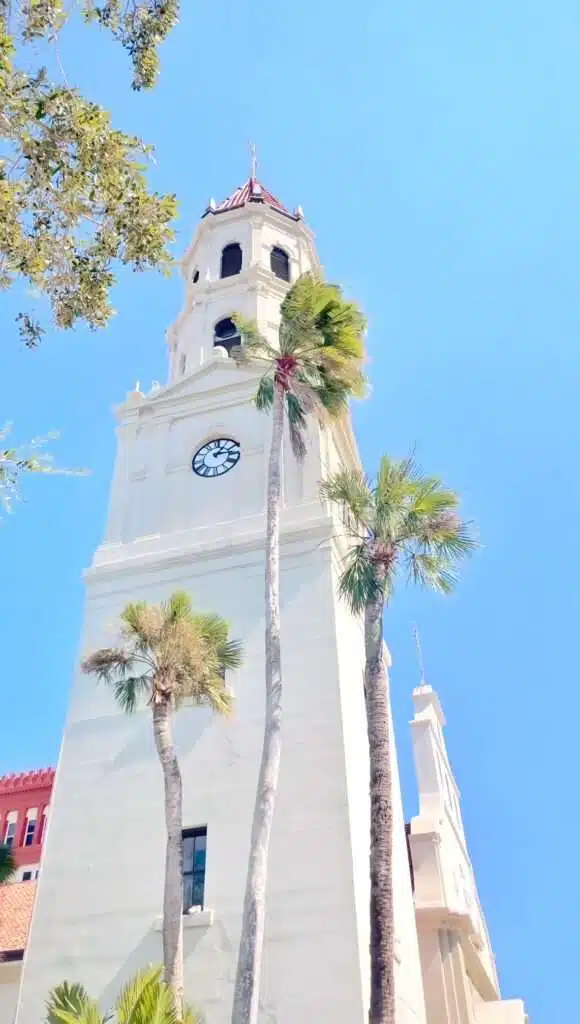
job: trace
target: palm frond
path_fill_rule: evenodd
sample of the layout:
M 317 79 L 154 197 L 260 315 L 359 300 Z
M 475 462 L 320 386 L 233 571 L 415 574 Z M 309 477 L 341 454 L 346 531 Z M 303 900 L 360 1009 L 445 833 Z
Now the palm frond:
M 321 407 L 330 419 L 339 419 L 347 413 L 349 404 L 349 400 L 353 393 L 352 389 L 337 377 L 333 377 L 332 374 L 325 373 L 322 378 L 322 382 L 317 392 Z
M 230 627 L 227 621 L 215 613 L 199 613 L 194 616 L 195 624 L 203 641 L 208 645 L 208 654 L 212 660 L 212 664 L 216 664 L 220 672 L 239 668 L 243 660 L 243 646 L 241 642 L 230 638 Z
M 122 711 L 128 714 L 132 714 L 137 710 L 140 698 L 145 697 L 150 698 L 152 686 L 152 678 L 151 674 L 145 674 L 138 676 L 130 676 L 116 681 L 113 685 L 113 692 L 116 703 Z
M 425 527 L 418 531 L 418 540 L 427 548 L 433 551 L 442 557 L 455 561 L 472 554 L 480 545 L 473 533 L 473 524 L 464 522 L 454 515 L 444 515 L 434 519 Z
M 79 984 L 71 984 L 66 981 L 52 988 L 46 1004 L 46 1024 L 103 1024 L 105 1019 L 101 1015 L 96 1002 L 90 998 L 83 986 Z
M 242 345 L 232 350 L 235 360 L 243 365 L 257 361 L 262 361 L 266 363 L 272 363 L 278 355 L 277 351 L 261 333 L 255 321 L 246 318 L 236 312 L 231 318 L 239 331 L 242 339 Z
M 242 642 L 237 640 L 229 639 L 219 646 L 217 652 L 220 669 L 224 671 L 232 671 L 241 667 L 243 663 L 244 652 Z
M 387 543 L 396 545 L 405 538 L 406 525 L 417 488 L 417 470 L 412 456 L 402 459 L 394 459 L 385 455 L 381 458 L 374 486 L 375 526 L 377 537 Z
M 457 582 L 457 576 L 446 561 L 432 554 L 412 552 L 407 557 L 407 568 L 410 581 L 425 588 L 433 589 L 447 595 L 453 591 Z
M 281 305 L 282 320 L 289 323 L 305 316 L 313 319 L 319 311 L 326 292 L 322 292 L 323 284 L 322 279 L 309 272 L 299 276 L 287 293 Z
M 151 605 L 144 601 L 127 603 L 121 614 L 122 632 L 123 637 L 134 644 L 137 650 L 141 652 L 148 652 L 158 644 L 162 635 L 166 618 L 166 610 L 163 605 L 159 606 Z
M 320 486 L 320 493 L 323 498 L 339 506 L 341 516 L 349 533 L 354 537 L 358 538 L 367 536 L 372 526 L 374 515 L 374 508 L 373 495 L 368 479 L 362 470 L 340 470 L 327 478 Z
M 274 383 L 271 376 L 265 375 L 260 380 L 254 400 L 256 407 L 259 411 L 269 411 L 272 407 L 274 399 Z
M 214 650 L 226 643 L 229 635 L 229 625 L 226 620 L 216 613 L 194 613 L 192 620 L 192 624 L 198 632 L 200 638 L 204 641 Z
M 95 675 L 98 680 L 107 684 L 113 684 L 119 679 L 124 678 L 127 673 L 131 672 L 135 664 L 135 657 L 131 652 L 121 648 L 101 648 L 84 658 L 81 662 L 81 670 L 87 675 Z
M 291 391 L 286 392 L 286 408 L 288 420 L 289 432 L 290 440 L 293 453 L 296 459 L 301 462 L 305 457 L 307 450 L 305 439 L 305 434 L 307 423 L 303 406 L 300 401 L 299 397 Z
M 339 592 L 354 614 L 361 614 L 367 605 L 374 601 L 381 592 L 381 588 L 377 579 L 376 568 L 370 556 L 369 545 L 365 542 L 353 546 L 349 551 L 345 559 L 345 568 L 341 575 L 339 583 Z
M 192 607 L 192 601 L 190 595 L 183 590 L 173 592 L 168 601 L 162 605 L 165 615 L 166 621 L 172 623 L 181 620 L 190 620 L 193 614 Z
M 215 714 L 222 716 L 227 716 L 232 713 L 235 705 L 234 695 L 228 687 L 222 675 L 220 674 L 206 679 L 203 687 L 198 692 L 196 700 L 200 707 L 207 707 Z
M 139 972 L 125 987 L 117 999 L 116 1008 L 116 1016 L 117 1024 L 179 1024 L 179 1017 L 175 1007 L 174 1000 L 170 989 L 162 980 L 162 967 L 149 967 Z
M 0 884 L 3 884 L 11 878 L 16 869 L 16 863 L 12 849 L 12 848 L 4 844 L 0 844 Z

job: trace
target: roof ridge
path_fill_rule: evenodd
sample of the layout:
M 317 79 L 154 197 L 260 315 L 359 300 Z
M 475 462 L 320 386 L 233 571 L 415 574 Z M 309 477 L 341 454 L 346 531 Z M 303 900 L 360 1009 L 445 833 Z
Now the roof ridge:
M 241 185 L 237 186 L 227 198 L 218 204 L 212 199 L 209 203 L 203 215 L 224 213 L 233 210 L 242 208 L 250 203 L 257 203 L 264 204 L 294 220 L 300 220 L 302 215 L 298 211 L 291 213 L 263 184 L 256 176 L 252 175 Z

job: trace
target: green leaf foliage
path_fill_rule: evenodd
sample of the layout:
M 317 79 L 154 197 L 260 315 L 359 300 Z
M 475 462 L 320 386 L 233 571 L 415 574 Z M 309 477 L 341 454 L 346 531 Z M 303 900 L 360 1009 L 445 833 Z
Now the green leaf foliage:
M 132 714 L 145 700 L 151 705 L 164 700 L 177 709 L 186 698 L 198 705 L 209 707 L 217 713 L 226 714 L 232 710 L 233 698 L 225 683 L 225 672 L 238 668 L 242 662 L 242 645 L 231 637 L 228 623 L 215 613 L 201 613 L 194 610 L 189 594 L 177 590 L 166 603 L 151 605 L 143 601 L 127 604 L 121 615 L 120 646 L 98 649 L 83 660 L 82 670 L 110 686 L 116 701 L 123 711 Z
M 0 430 L 0 511 L 10 512 L 15 501 L 20 499 L 20 483 L 23 475 L 31 473 L 37 474 L 68 475 L 84 475 L 86 471 L 82 470 L 68 470 L 56 467 L 52 456 L 45 451 L 45 446 L 48 441 L 56 438 L 59 434 L 53 433 L 47 438 L 37 438 L 25 446 L 15 447 L 4 447 L 11 429 L 9 425 Z
M 16 865 L 12 849 L 8 846 L 4 844 L 0 844 L 0 884 L 7 882 L 12 876 L 16 869 Z
M 459 498 L 454 492 L 444 487 L 439 478 L 422 476 L 412 458 L 397 460 L 383 455 L 375 481 L 369 480 L 361 470 L 344 470 L 330 476 L 321 486 L 322 498 L 338 506 L 350 543 L 340 581 L 341 592 L 354 612 L 359 613 L 379 595 L 386 604 L 394 593 L 397 578 L 401 573 L 411 582 L 448 594 L 456 585 L 459 563 L 477 547 L 470 525 L 459 518 Z
M 87 20 L 93 20 L 113 34 L 130 56 L 133 69 L 132 87 L 136 90 L 151 88 L 155 83 L 159 70 L 158 48 L 179 21 L 179 0 L 142 0 L 138 3 L 133 0 L 107 0 L 102 4 L 96 4 L 90 0 L 84 0 L 83 9 Z
M 169 988 L 162 980 L 162 968 L 156 966 L 143 969 L 127 984 L 118 997 L 114 1012 L 102 1015 L 95 1000 L 90 997 L 82 985 L 63 982 L 52 990 L 46 1004 L 46 1024 L 106 1024 L 110 1021 L 116 1024 L 180 1024 L 180 1019 L 175 1010 L 174 1001 Z M 202 1024 L 202 1016 L 191 1007 L 184 1007 L 183 1024 Z
M 272 407 L 276 387 L 285 394 L 285 408 L 292 448 L 298 460 L 306 454 L 306 433 L 308 416 L 315 414 L 322 423 L 327 417 L 339 417 L 346 412 L 350 396 L 361 397 L 365 392 L 365 380 L 363 375 L 365 319 L 355 304 L 344 300 L 339 288 L 311 274 L 305 274 L 300 277 L 289 290 L 281 306 L 281 321 L 277 346 L 261 335 L 256 324 L 238 315 L 233 317 L 242 337 L 242 344 L 231 352 L 241 367 L 254 367 L 262 372 L 254 402 L 260 411 L 269 411 Z
M 171 223 L 176 213 L 176 197 L 149 191 L 144 171 L 152 150 L 139 139 L 113 127 L 108 112 L 65 81 L 53 82 L 38 58 L 38 41 L 51 45 L 67 16 L 62 0 L 21 0 L 14 4 L 0 3 L 0 287 L 6 289 L 21 279 L 35 294 L 48 300 L 55 325 L 67 329 L 82 321 L 94 329 L 104 326 L 114 312 L 110 299 L 117 264 L 141 271 L 151 268 L 167 272 L 172 261 L 167 247 L 173 238 Z M 152 85 L 156 74 L 156 49 L 177 19 L 178 3 L 158 0 L 97 6 L 90 0 L 78 0 L 87 20 L 95 20 L 109 29 L 128 50 L 133 60 L 136 88 Z M 34 313 L 27 310 L 18 314 L 18 331 L 26 346 L 36 347 L 45 330 Z M 17 50 L 24 66 L 16 64 Z

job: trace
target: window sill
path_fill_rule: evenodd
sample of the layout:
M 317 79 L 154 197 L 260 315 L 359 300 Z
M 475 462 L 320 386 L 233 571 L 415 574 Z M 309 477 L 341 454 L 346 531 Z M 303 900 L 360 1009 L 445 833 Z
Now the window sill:
M 191 908 L 187 913 L 183 915 L 183 925 L 184 929 L 197 928 L 206 928 L 212 926 L 214 919 L 214 910 L 205 908 L 201 909 Z M 155 919 L 155 931 L 161 931 L 163 919 L 161 915 Z

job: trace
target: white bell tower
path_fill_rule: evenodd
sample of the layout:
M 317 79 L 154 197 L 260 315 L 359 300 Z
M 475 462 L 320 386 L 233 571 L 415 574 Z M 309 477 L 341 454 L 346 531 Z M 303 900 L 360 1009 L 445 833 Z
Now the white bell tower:
M 220 205 L 210 200 L 194 239 L 182 262 L 182 273 L 185 284 L 185 301 L 183 310 L 168 332 L 170 355 L 170 384 L 196 371 L 213 356 L 216 345 L 228 352 L 232 345 L 234 329 L 229 318 L 234 311 L 257 321 L 265 334 L 275 339 L 279 320 L 279 306 L 290 282 L 305 272 L 320 270 L 312 234 L 304 222 L 300 208 L 292 214 L 253 176 Z
M 118 445 L 106 535 L 86 573 L 86 604 L 81 653 L 115 642 L 120 611 L 129 600 L 161 601 L 177 588 L 187 588 L 199 609 L 219 611 L 245 645 L 245 665 L 231 680 L 237 707 L 230 721 L 218 720 L 193 707 L 176 715 L 175 732 L 184 780 L 184 823 L 187 846 L 185 889 L 203 909 L 190 914 L 187 894 L 184 919 L 186 995 L 203 1010 L 208 1024 L 229 1024 L 264 713 L 264 584 L 265 478 L 271 421 L 253 407 L 256 374 L 240 370 L 229 356 L 235 311 L 257 319 L 261 331 L 275 339 L 283 295 L 301 273 L 319 268 L 313 237 L 300 212 L 290 213 L 253 175 L 224 202 L 209 204 L 183 262 L 185 306 L 169 333 L 169 383 L 144 395 L 137 387 L 118 410 Z M 284 729 L 281 775 L 272 837 L 261 1007 L 263 1024 L 366 1024 L 369 990 L 368 761 L 363 689 L 363 629 L 338 599 L 337 582 L 343 542 L 332 511 L 319 500 L 319 480 L 340 464 L 355 465 L 359 456 L 348 420 L 324 431 L 312 425 L 306 461 L 299 466 L 284 444 L 281 573 Z M 128 717 L 120 712 L 106 689 L 79 674 L 73 684 L 16 1024 L 38 1024 L 49 988 L 63 980 L 80 981 L 108 1008 L 124 982 L 141 967 L 161 959 L 160 918 L 165 844 L 161 774 L 154 750 L 149 710 Z M 424 1002 L 404 829 L 395 764 L 395 893 L 398 1024 L 425 1024 Z

